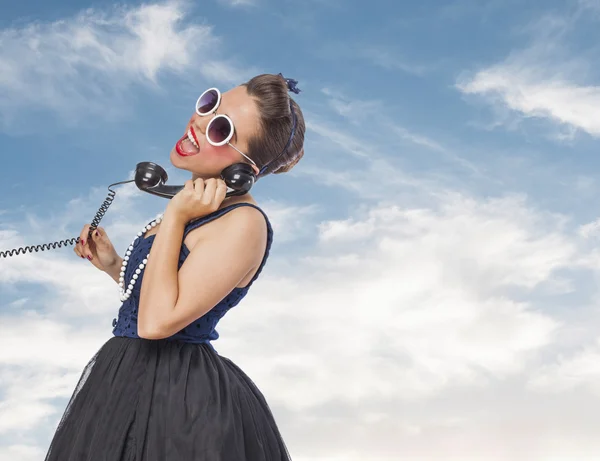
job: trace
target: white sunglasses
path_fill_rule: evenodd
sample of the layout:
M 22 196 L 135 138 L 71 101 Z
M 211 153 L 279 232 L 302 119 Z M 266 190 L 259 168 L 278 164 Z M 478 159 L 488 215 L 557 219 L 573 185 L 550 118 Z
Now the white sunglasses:
M 233 122 L 227 115 L 221 114 L 216 114 L 208 124 L 206 130 L 206 138 L 210 144 L 217 147 L 227 144 L 239 153 L 252 164 L 257 166 L 253 160 L 229 142 L 234 135 L 234 126 Z M 221 92 L 216 88 L 210 88 L 201 94 L 196 103 L 195 111 L 200 116 L 206 116 L 215 113 L 221 101 Z

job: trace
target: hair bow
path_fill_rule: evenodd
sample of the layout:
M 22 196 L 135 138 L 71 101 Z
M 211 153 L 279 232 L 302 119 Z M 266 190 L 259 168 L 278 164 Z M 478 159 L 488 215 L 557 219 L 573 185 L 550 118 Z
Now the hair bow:
M 282 74 L 282 73 L 277 74 L 282 77 L 286 82 L 288 87 L 288 90 L 298 95 L 301 91 L 300 89 L 295 86 L 299 83 L 298 82 L 297 80 L 285 78 Z

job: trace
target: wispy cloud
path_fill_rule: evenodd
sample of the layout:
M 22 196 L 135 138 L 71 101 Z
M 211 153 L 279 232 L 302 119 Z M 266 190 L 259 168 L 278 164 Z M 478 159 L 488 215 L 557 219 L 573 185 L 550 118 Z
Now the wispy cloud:
M 477 72 L 475 76 L 459 84 L 459 89 L 467 94 L 482 95 L 488 97 L 492 103 L 503 104 L 527 117 L 545 118 L 585 132 L 595 137 L 600 137 L 600 119 L 599 115 L 600 99 L 600 86 L 579 85 L 572 81 L 566 81 L 556 75 L 556 69 L 540 67 L 532 69 L 531 62 L 523 56 L 523 60 L 517 59 L 517 62 L 508 62 Z
M 218 0 L 221 4 L 232 7 L 243 7 L 254 6 L 258 5 L 259 1 L 260 0 Z
M 334 141 L 346 150 L 358 156 L 373 159 L 381 157 L 377 152 L 377 147 L 383 140 L 388 149 L 392 146 L 395 139 L 408 143 L 413 148 L 422 148 L 426 151 L 440 156 L 469 173 L 481 177 L 485 176 L 482 168 L 465 158 L 457 154 L 451 149 L 446 147 L 436 140 L 401 125 L 388 114 L 384 104 L 378 100 L 362 100 L 356 97 L 352 98 L 340 91 L 329 88 L 323 88 L 321 92 L 327 96 L 327 103 L 333 111 L 357 128 L 353 134 L 337 129 L 328 124 L 317 122 L 311 123 L 309 128 L 317 133 Z M 380 129 L 374 129 L 375 124 Z M 365 126 L 370 128 L 365 130 Z
M 83 112 L 117 117 L 125 108 L 117 102 L 134 86 L 158 88 L 162 75 L 183 75 L 192 69 L 197 76 L 231 82 L 239 80 L 242 71 L 216 54 L 221 42 L 209 25 L 190 23 L 186 20 L 187 4 L 176 0 L 169 0 L 163 3 L 147 4 L 136 7 L 122 7 L 111 11 L 87 10 L 73 17 L 51 23 L 34 23 L 18 28 L 0 30 L 0 117 L 8 122 L 17 108 L 50 109 L 68 117 Z
M 436 68 L 436 64 L 419 64 L 402 57 L 392 51 L 380 46 L 369 46 L 371 47 L 360 46 L 358 49 L 352 48 L 354 56 L 362 59 L 376 66 L 389 70 L 398 70 L 405 73 L 419 76 L 431 71 Z
M 401 51 L 392 49 L 388 45 L 371 45 L 361 42 L 349 45 L 348 43 L 326 43 L 319 52 L 322 56 L 328 59 L 359 60 L 380 69 L 384 69 L 390 71 L 397 71 L 407 74 L 417 76 L 421 76 L 436 69 L 440 63 L 423 63 L 415 62 L 403 56 Z
M 473 74 L 464 76 L 457 82 L 457 87 L 463 94 L 481 96 L 501 112 L 505 107 L 521 118 L 533 118 L 549 120 L 559 125 L 561 131 L 553 136 L 557 139 L 571 139 L 578 130 L 594 137 L 600 137 L 600 87 L 598 83 L 600 75 L 594 73 L 588 64 L 590 58 L 600 56 L 597 49 L 573 51 L 569 48 L 567 38 L 576 28 L 577 21 L 581 20 L 582 10 L 578 10 L 570 16 L 547 15 L 527 26 L 526 31 L 534 36 L 529 47 L 514 52 L 501 62 L 479 70 Z M 514 123 L 514 117 L 497 121 L 501 124 Z M 581 3 L 581 7 L 587 10 L 591 6 Z

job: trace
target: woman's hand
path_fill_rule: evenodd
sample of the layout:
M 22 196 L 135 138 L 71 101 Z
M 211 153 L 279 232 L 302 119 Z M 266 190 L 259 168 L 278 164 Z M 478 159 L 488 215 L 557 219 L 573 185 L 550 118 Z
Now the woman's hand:
M 85 224 L 80 235 L 79 242 L 75 245 L 74 252 L 79 256 L 83 258 L 87 258 L 96 268 L 107 273 L 112 276 L 115 268 L 119 268 L 122 260 L 116 251 L 112 243 L 102 227 L 99 227 L 93 231 L 91 239 L 88 239 L 90 224 Z
M 219 209 L 220 205 L 226 197 L 227 187 L 224 181 L 220 179 L 211 178 L 206 180 L 200 179 L 186 181 L 183 189 L 179 192 L 170 200 L 165 213 L 173 214 L 185 224 L 193 219 L 205 216 Z

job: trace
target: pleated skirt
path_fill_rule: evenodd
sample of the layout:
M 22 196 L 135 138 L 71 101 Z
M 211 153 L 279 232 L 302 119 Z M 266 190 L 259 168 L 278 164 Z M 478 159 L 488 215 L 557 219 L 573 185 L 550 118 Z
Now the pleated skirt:
M 107 341 L 87 365 L 60 421 L 46 457 L 46 461 L 291 461 L 290 457 L 272 414 L 261 392 L 246 374 L 230 360 L 219 355 L 209 344 L 193 344 L 163 340 L 158 341 L 141 339 L 114 337 Z

